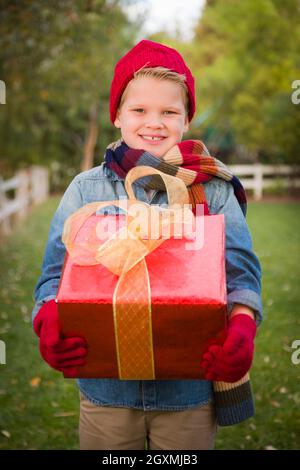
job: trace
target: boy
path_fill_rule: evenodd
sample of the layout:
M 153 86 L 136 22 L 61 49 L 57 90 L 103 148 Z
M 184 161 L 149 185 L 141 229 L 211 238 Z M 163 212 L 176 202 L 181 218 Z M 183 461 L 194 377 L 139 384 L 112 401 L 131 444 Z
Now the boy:
M 207 213 L 224 213 L 226 224 L 226 265 L 229 325 L 224 345 L 211 345 L 202 362 L 206 380 L 177 380 L 123 381 L 115 379 L 79 379 L 80 395 L 80 449 L 144 449 L 146 440 L 150 449 L 213 449 L 217 422 L 215 405 L 217 394 L 214 394 L 213 381 L 229 383 L 230 390 L 238 380 L 238 393 L 248 390 L 245 376 L 252 363 L 256 325 L 260 322 L 262 313 L 260 293 L 260 265 L 252 250 L 251 238 L 243 215 L 244 203 L 242 187 L 225 166 L 209 155 L 201 141 L 182 141 L 183 134 L 187 131 L 195 110 L 194 79 L 180 54 L 172 48 L 144 39 L 127 53 L 116 65 L 110 96 L 110 115 L 112 123 L 120 129 L 122 138 L 107 147 L 104 164 L 76 176 L 66 191 L 53 219 L 40 278 L 35 289 L 36 304 L 33 313 L 35 331 L 40 338 L 41 356 L 54 368 L 76 378 L 76 366 L 84 364 L 87 346 L 83 338 L 60 339 L 55 298 L 61 274 L 65 251 L 61 238 L 64 223 L 67 217 L 80 207 L 90 202 L 110 200 L 126 197 L 124 179 L 131 168 L 138 165 L 148 165 L 180 178 L 186 183 L 194 210 L 197 203 L 204 203 Z M 134 184 L 137 199 L 153 204 L 165 204 L 168 200 L 160 179 L 150 178 Z M 233 418 L 232 403 L 227 407 L 232 415 L 226 422 L 226 408 L 223 412 L 223 425 L 241 421 L 252 413 L 250 392 L 239 405 L 237 416 Z M 116 213 L 115 207 L 110 206 L 105 213 Z M 225 386 L 225 399 L 229 392 Z

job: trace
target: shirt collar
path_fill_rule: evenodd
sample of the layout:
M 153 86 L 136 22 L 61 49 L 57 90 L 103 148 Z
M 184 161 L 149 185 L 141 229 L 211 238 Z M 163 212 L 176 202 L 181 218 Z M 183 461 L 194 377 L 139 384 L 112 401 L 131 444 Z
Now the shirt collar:
M 104 161 L 103 168 L 104 174 L 112 181 L 124 181 L 124 178 L 123 178 L 119 176 L 113 171 L 107 167 L 106 163 Z

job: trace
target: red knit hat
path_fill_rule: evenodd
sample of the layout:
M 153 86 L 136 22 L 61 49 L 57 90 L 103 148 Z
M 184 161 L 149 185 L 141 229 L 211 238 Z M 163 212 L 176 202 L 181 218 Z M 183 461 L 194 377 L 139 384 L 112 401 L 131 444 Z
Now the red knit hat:
M 190 122 L 195 112 L 195 97 L 194 78 L 191 73 L 180 54 L 174 49 L 149 40 L 142 40 L 120 59 L 115 67 L 114 76 L 111 84 L 110 97 L 110 119 L 113 124 L 115 120 L 118 107 L 123 93 L 128 83 L 133 77 L 135 72 L 145 66 L 150 67 L 162 66 L 167 68 L 180 74 L 185 74 L 186 78 L 185 82 L 188 90 L 189 102 L 189 120 Z

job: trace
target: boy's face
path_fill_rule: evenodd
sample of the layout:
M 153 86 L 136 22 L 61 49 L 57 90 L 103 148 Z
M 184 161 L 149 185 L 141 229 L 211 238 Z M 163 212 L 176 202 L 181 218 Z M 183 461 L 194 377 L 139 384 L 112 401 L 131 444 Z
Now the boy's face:
M 161 80 L 151 77 L 140 77 L 130 81 L 124 92 L 123 98 L 124 100 L 120 110 L 117 113 L 117 117 L 114 123 L 116 127 L 121 129 L 122 136 L 126 144 L 130 147 L 136 149 L 142 149 L 148 151 L 156 157 L 161 157 L 173 146 L 181 141 L 184 132 L 188 131 L 188 117 L 185 110 L 183 92 L 180 85 L 169 80 Z M 160 138 L 152 140 L 151 137 Z

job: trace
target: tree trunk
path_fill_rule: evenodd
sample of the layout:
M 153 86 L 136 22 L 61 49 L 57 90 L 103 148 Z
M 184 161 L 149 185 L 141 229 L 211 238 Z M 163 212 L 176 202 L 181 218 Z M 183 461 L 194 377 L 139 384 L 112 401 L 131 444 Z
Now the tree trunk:
M 97 121 L 98 115 L 98 108 L 95 104 L 90 107 L 89 124 L 86 141 L 84 147 L 84 151 L 81 169 L 83 171 L 89 170 L 93 167 L 94 157 L 94 152 L 97 140 L 98 130 L 98 125 Z

